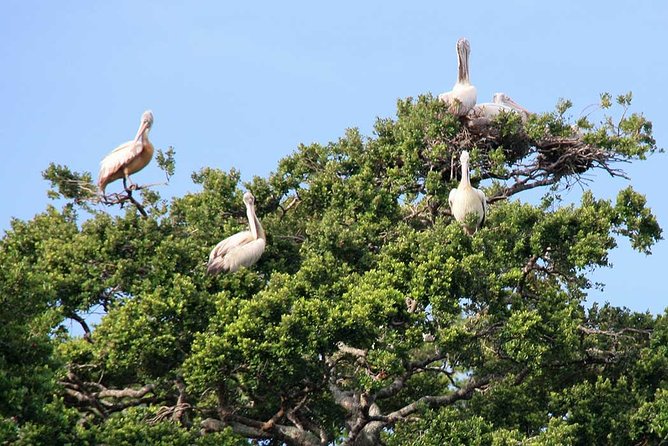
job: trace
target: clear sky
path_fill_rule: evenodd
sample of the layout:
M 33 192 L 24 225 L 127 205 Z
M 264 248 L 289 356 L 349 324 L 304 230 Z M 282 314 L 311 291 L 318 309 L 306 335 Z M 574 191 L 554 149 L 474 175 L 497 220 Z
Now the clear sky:
M 111 149 L 134 136 L 143 110 L 151 108 L 156 118 L 150 137 L 157 148 L 176 147 L 177 172 L 163 194 L 178 196 L 196 189 L 189 175 L 204 166 L 239 169 L 245 179 L 270 173 L 278 160 L 292 152 L 299 143 L 328 142 L 342 135 L 346 127 L 358 127 L 369 136 L 376 117 L 394 116 L 397 98 L 450 90 L 456 78 L 455 41 L 463 36 L 471 40 L 471 79 L 478 90 L 479 102 L 491 100 L 493 92 L 504 91 L 533 112 L 550 111 L 561 97 L 574 101 L 573 115 L 599 100 L 599 92 L 634 93 L 633 111 L 644 113 L 652 122 L 659 147 L 668 145 L 667 89 L 661 86 L 668 81 L 668 2 L 653 1 L 487 1 L 454 3 L 443 1 L 231 2 L 209 1 L 58 1 L 4 0 L 0 3 L 0 185 L 0 233 L 8 229 L 11 216 L 27 220 L 45 209 L 47 184 L 40 175 L 51 161 L 97 174 L 99 162 Z M 668 271 L 668 242 L 661 241 L 649 257 L 635 252 L 624 242 L 610 255 L 615 269 L 594 272 L 593 280 L 607 283 L 604 294 L 593 290 L 591 300 L 605 300 L 640 311 L 662 312 L 666 306 L 664 278 Z M 625 166 L 637 191 L 644 193 L 662 225 L 668 229 L 668 202 L 663 195 L 668 155 L 660 153 L 647 161 Z M 628 182 L 618 179 L 612 181 L 602 176 L 591 186 L 598 197 L 612 197 Z M 139 183 L 159 182 L 164 178 L 153 162 L 140 174 Z M 578 201 L 581 190 L 573 190 L 567 198 Z

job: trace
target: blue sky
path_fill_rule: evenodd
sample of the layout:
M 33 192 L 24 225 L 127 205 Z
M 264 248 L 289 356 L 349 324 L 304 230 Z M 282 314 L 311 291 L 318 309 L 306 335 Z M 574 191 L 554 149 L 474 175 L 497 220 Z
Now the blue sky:
M 668 116 L 665 110 L 668 69 L 668 3 L 651 1 L 620 2 L 590 1 L 376 2 L 235 2 L 115 1 L 111 2 L 4 0 L 0 5 L 0 151 L 0 188 L 5 192 L 0 204 L 0 231 L 8 230 L 10 218 L 30 219 L 49 203 L 41 173 L 51 161 L 96 174 L 101 158 L 119 144 L 134 137 L 142 111 L 152 108 L 156 120 L 150 136 L 157 148 L 176 147 L 177 172 L 163 194 L 178 196 L 196 189 L 189 175 L 202 167 L 238 168 L 246 179 L 267 174 L 300 143 L 325 142 L 341 137 L 346 127 L 358 127 L 369 136 L 375 118 L 393 116 L 397 99 L 429 92 L 436 94 L 451 89 L 456 77 L 455 41 L 464 35 L 471 41 L 471 81 L 477 86 L 479 102 L 490 100 L 494 92 L 504 91 L 533 112 L 550 111 L 560 97 L 574 101 L 573 116 L 598 100 L 599 92 L 634 93 L 633 111 L 644 113 L 652 122 L 659 147 L 668 144 Z M 663 281 L 668 263 L 667 241 L 661 241 L 651 257 L 633 252 L 625 241 L 610 255 L 615 268 L 593 272 L 592 280 L 606 283 L 605 293 L 592 291 L 591 300 L 605 300 L 640 311 L 662 312 L 666 305 Z M 624 166 L 637 190 L 646 195 L 660 223 L 668 227 L 668 204 L 660 178 L 667 173 L 667 154 L 657 154 L 645 162 Z M 614 197 L 628 182 L 599 175 L 591 186 L 598 197 Z M 153 162 L 136 179 L 141 183 L 158 182 L 164 178 Z M 575 188 L 566 198 L 577 201 L 581 191 Z

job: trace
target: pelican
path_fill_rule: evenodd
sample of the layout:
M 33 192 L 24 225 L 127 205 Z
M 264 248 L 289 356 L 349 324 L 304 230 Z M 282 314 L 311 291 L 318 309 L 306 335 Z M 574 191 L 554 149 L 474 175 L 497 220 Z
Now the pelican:
M 237 233 L 223 240 L 216 245 L 210 254 L 207 267 L 207 273 L 214 275 L 222 271 L 235 272 L 243 266 L 248 267 L 256 263 L 262 255 L 265 248 L 266 240 L 265 233 L 260 222 L 255 214 L 254 197 L 251 192 L 246 192 L 243 197 L 246 208 L 247 217 L 249 221 L 250 230 Z
M 503 111 L 508 112 L 515 112 L 519 114 L 524 122 L 531 113 L 513 100 L 506 93 L 495 93 L 493 96 L 492 102 L 476 104 L 469 114 L 475 118 L 485 118 L 492 119 Z
M 123 183 L 126 190 L 127 186 L 126 181 L 130 183 L 130 188 L 134 186 L 129 176 L 143 169 L 150 161 L 154 152 L 154 147 L 148 138 L 148 134 L 152 126 L 154 118 L 151 111 L 147 110 L 142 114 L 140 126 L 134 140 L 122 144 L 116 148 L 101 161 L 99 174 L 98 185 L 101 194 L 104 195 L 107 184 L 123 177 Z
M 450 208 L 455 218 L 458 222 L 462 223 L 467 234 L 472 235 L 484 222 L 487 210 L 487 204 L 485 195 L 482 191 L 471 186 L 469 172 L 469 160 L 470 156 L 468 151 L 463 151 L 460 156 L 461 170 L 461 180 L 459 186 L 451 191 L 449 195 L 449 202 Z M 475 217 L 475 224 L 471 226 L 473 219 L 468 215 L 472 213 Z
M 462 38 L 457 41 L 456 47 L 458 56 L 458 79 L 451 91 L 440 94 L 439 99 L 449 105 L 449 111 L 458 116 L 464 116 L 473 108 L 476 103 L 477 95 L 476 88 L 469 82 L 469 66 L 468 62 L 470 51 L 470 45 L 468 39 Z

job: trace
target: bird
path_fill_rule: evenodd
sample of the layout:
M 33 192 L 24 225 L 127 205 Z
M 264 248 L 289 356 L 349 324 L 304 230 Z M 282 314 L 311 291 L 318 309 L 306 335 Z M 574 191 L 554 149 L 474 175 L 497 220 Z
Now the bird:
M 223 240 L 216 245 L 210 253 L 207 268 L 207 274 L 215 275 L 222 271 L 233 272 L 238 270 L 242 267 L 249 267 L 256 263 L 264 252 L 266 241 L 265 233 L 260 222 L 256 216 L 255 211 L 255 199 L 251 192 L 246 192 L 243 197 L 246 209 L 250 230 L 239 232 Z
M 462 151 L 460 156 L 461 170 L 461 180 L 457 188 L 450 191 L 449 198 L 449 202 L 450 208 L 456 220 L 462 224 L 465 230 L 468 235 L 473 235 L 484 222 L 487 211 L 487 203 L 485 195 L 481 190 L 472 187 L 470 182 L 469 167 L 469 160 L 470 156 L 468 151 Z M 474 218 L 469 217 L 470 213 L 474 215 Z
M 136 187 L 130 179 L 130 175 L 139 171 L 145 167 L 151 160 L 154 152 L 154 147 L 148 138 L 148 134 L 153 124 L 154 118 L 151 110 L 146 110 L 142 115 L 138 131 L 134 139 L 120 145 L 111 152 L 101 161 L 98 182 L 99 191 L 103 195 L 108 184 L 118 179 L 123 178 L 124 189 L 129 190 L 126 181 L 130 183 L 130 188 Z
M 470 112 L 470 116 L 474 118 L 483 118 L 492 119 L 502 112 L 514 112 L 518 113 L 524 122 L 532 113 L 517 103 L 506 94 L 504 93 L 495 93 L 491 102 L 476 104 Z
M 476 88 L 470 83 L 469 76 L 469 65 L 470 43 L 466 38 L 460 38 L 456 45 L 458 60 L 458 79 L 452 90 L 438 95 L 439 99 L 449 105 L 449 111 L 453 114 L 459 116 L 464 116 L 476 105 L 477 95 Z

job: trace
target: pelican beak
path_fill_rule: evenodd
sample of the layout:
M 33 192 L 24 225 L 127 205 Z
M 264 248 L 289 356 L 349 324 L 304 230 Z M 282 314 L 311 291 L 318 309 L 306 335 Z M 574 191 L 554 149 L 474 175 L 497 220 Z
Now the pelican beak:
M 142 122 L 138 131 L 135 138 L 135 142 L 140 140 L 143 134 L 147 127 L 147 122 L 143 121 Z
M 525 108 L 520 105 L 513 100 L 509 98 L 508 97 L 507 102 L 510 104 L 515 108 L 522 111 L 528 115 L 529 115 L 533 114 Z

